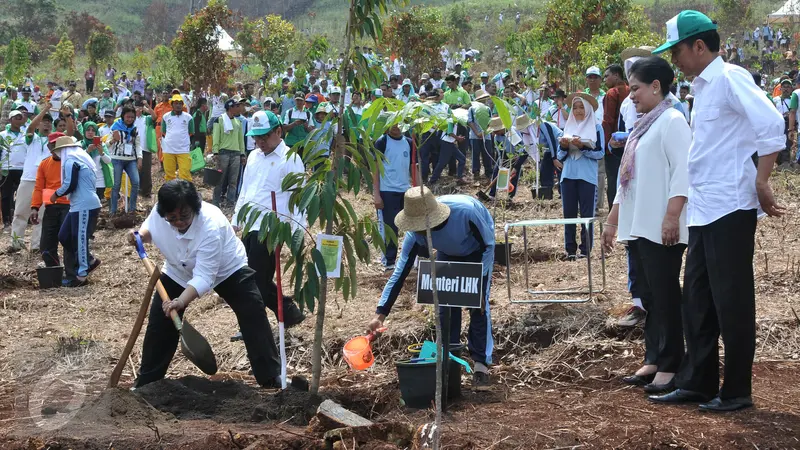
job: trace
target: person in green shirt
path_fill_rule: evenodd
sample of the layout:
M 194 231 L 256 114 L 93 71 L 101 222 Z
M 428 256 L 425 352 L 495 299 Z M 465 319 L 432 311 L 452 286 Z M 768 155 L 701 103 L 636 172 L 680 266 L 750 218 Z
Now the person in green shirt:
M 302 92 L 298 91 L 295 96 L 295 107 L 287 110 L 284 120 L 284 142 L 289 147 L 293 147 L 296 143 L 304 141 L 309 133 L 315 128 L 311 111 L 306 108 L 306 100 Z
M 222 201 L 222 194 L 223 186 L 227 185 L 227 199 L 228 205 L 236 205 L 237 187 L 242 160 L 245 156 L 245 145 L 242 124 L 236 117 L 239 109 L 239 102 L 235 99 L 229 99 L 224 104 L 225 112 L 214 124 L 213 128 L 212 149 L 217 168 L 222 171 L 222 181 L 214 189 L 213 204 L 219 207 Z
M 110 110 L 114 111 L 116 107 L 116 104 L 114 100 L 111 96 L 111 91 L 109 87 L 105 87 L 101 98 L 97 104 L 97 113 L 102 116 L 106 110 Z
M 454 74 L 450 74 L 445 79 L 448 89 L 446 90 L 442 101 L 448 105 L 453 109 L 463 107 L 469 108 L 471 100 L 468 92 L 458 85 L 458 79 Z
M 194 128 L 192 149 L 197 148 L 205 149 L 207 132 L 208 129 L 207 124 L 208 106 L 207 99 L 203 97 L 197 99 L 197 103 L 192 116 Z

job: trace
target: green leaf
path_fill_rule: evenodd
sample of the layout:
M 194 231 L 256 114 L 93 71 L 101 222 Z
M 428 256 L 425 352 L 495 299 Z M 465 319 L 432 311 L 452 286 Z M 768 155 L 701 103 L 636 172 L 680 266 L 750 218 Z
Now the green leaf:
M 314 225 L 320 213 L 320 196 L 316 195 L 312 199 L 306 211 L 307 215 L 308 222 L 310 227 Z
M 318 289 L 311 289 L 308 283 L 303 290 L 303 295 L 305 302 L 306 306 L 308 307 L 309 311 L 313 313 L 315 309 L 315 299 L 317 298 L 314 294 L 314 292 L 318 292 Z
M 511 116 L 509 104 L 504 100 L 496 96 L 492 96 L 492 101 L 504 126 L 507 130 L 511 130 L 513 119 Z
M 349 227 L 350 221 L 350 217 L 345 207 L 339 202 L 334 202 L 334 208 L 339 221 L 341 223 L 346 227 Z
M 310 203 L 312 198 L 316 195 L 318 186 L 315 184 L 311 184 L 303 189 L 302 197 L 297 208 L 301 211 L 305 211 Z
M 325 184 L 322 195 L 323 208 L 325 212 L 326 216 L 326 221 L 330 221 L 333 219 L 335 196 L 335 189 L 333 180 L 330 180 Z
M 292 240 L 292 224 L 288 222 L 281 222 L 282 231 L 281 236 L 281 240 L 280 245 L 291 244 Z
M 315 267 L 312 262 L 308 262 L 307 261 L 305 271 L 306 269 L 308 287 L 311 289 L 311 292 L 319 293 L 319 277 Z
M 350 201 L 346 199 L 342 198 L 342 202 L 350 215 L 352 219 L 353 223 L 358 223 L 359 219 Z
M 295 285 L 295 296 L 299 295 L 298 293 L 302 290 L 303 280 L 303 276 L 304 266 L 302 260 L 299 260 L 295 267 L 294 275 L 295 279 L 294 281 Z
M 305 235 L 304 231 L 300 227 L 294 231 L 292 236 L 291 243 L 291 252 L 293 256 L 298 255 L 301 250 L 303 246 Z
M 342 281 L 342 288 L 343 296 L 346 301 L 349 300 L 350 296 L 350 280 L 349 278 L 345 276 L 338 279 Z
M 312 259 L 316 266 L 319 274 L 326 275 L 328 271 L 327 271 L 324 259 L 321 253 L 317 248 L 313 248 L 311 252 Z M 332 271 L 335 268 L 331 268 Z
M 259 228 L 258 237 L 258 241 L 261 243 L 265 242 L 268 236 L 269 232 L 269 222 L 267 219 L 267 217 L 263 217 Z

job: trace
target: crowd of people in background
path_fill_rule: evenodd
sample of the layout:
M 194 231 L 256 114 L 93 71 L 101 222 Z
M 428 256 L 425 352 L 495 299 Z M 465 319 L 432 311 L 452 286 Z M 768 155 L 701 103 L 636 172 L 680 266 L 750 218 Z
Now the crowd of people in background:
M 765 73 L 772 73 L 776 53 L 795 59 L 788 32 L 767 25 L 721 41 L 714 22 L 697 11 L 684 11 L 667 23 L 668 42 L 657 49 L 643 46 L 626 49 L 615 64 L 585 68 L 582 92 L 566 92 L 563 84 L 544 81 L 532 70 L 469 73 L 466 67 L 481 55 L 477 49 L 441 50 L 441 62 L 414 80 L 402 59 L 382 57 L 372 47 L 354 50 L 386 73 L 383 83 L 361 91 L 337 82 L 334 75 L 346 56 L 290 64 L 283 73 L 225 87 L 153 86 L 140 70 L 132 79 L 108 65 L 98 84 L 95 68 L 85 70 L 85 92 L 77 91 L 77 82 L 47 83 L 47 92 L 40 91 L 28 74 L 21 89 L 0 84 L 0 98 L 6 98 L 0 115 L 1 137 L 9 147 L 0 156 L 3 225 L 12 229 L 12 251 L 22 250 L 27 223 L 34 225 L 29 249 L 41 252 L 44 265 L 60 264 L 56 242 L 62 242 L 68 286 L 82 286 L 100 262 L 89 249 L 99 210 L 106 203 L 110 214 L 137 212 L 139 198 L 152 196 L 153 169 L 163 171 L 165 180 L 192 180 L 192 172 L 211 165 L 222 174 L 210 203 L 231 215 L 233 227 L 244 203 L 272 204 L 264 195 L 271 190 L 281 192 L 277 207 L 283 216 L 294 216 L 279 183 L 286 174 L 318 170 L 319 164 L 304 166 L 304 154 L 330 154 L 341 115 L 345 128 L 362 124 L 362 114 L 380 99 L 422 103 L 427 113 L 452 118 L 447 127 L 411 137 L 392 126 L 373 146 L 385 156 L 385 172 L 373 174 L 373 202 L 384 224 L 396 232 L 419 163 L 422 183 L 433 189 L 449 176 L 455 185 L 481 184 L 480 201 L 513 201 L 528 160 L 537 172 L 536 192 L 545 199 L 560 194 L 564 218 L 596 217 L 607 202 L 608 217 L 602 242 L 610 252 L 616 241 L 625 244 L 632 307 L 619 321 L 620 327 L 644 324 L 646 351 L 644 365 L 624 382 L 642 386 L 660 403 L 703 402 L 702 409 L 724 411 L 750 406 L 750 382 L 754 345 L 754 297 L 752 261 L 756 218 L 760 210 L 777 217 L 783 212 L 774 200 L 767 180 L 775 163 L 789 162 L 800 115 L 800 77 L 795 69 L 770 82 L 741 68 L 759 61 Z M 263 280 L 257 286 L 271 310 L 283 300 L 290 316 L 300 314 L 289 299 L 276 299 L 273 258 L 251 233 L 243 238 L 249 264 Z M 578 243 L 576 225 L 564 225 L 564 260 L 588 258 L 593 246 L 593 226 L 582 227 Z M 389 242 L 381 262 L 394 280 L 407 275 L 409 252 Z M 717 336 L 725 341 L 725 382 L 719 391 Z M 511 109 L 512 125 L 504 124 L 497 107 L 499 98 Z M 481 365 L 491 362 L 491 340 L 481 342 Z M 471 201 L 448 199 L 449 208 L 473 208 Z M 679 279 L 684 251 L 687 255 L 683 293 Z M 166 222 L 188 222 L 178 209 Z M 389 311 L 380 305 L 376 327 Z M 670 50 L 672 64 L 655 55 Z M 394 291 L 384 295 L 381 305 L 393 302 Z M 190 188 L 172 183 L 177 190 Z

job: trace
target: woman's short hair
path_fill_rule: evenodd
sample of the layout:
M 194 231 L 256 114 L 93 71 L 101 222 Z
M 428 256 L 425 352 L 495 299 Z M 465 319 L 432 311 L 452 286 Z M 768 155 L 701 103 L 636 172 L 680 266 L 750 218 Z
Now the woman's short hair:
M 637 80 L 647 84 L 651 84 L 656 80 L 660 81 L 662 95 L 667 96 L 670 91 L 670 86 L 674 79 L 675 74 L 669 63 L 661 57 L 655 56 L 651 56 L 635 61 L 628 72 L 628 79 L 634 78 Z
M 178 211 L 185 206 L 189 206 L 194 214 L 199 214 L 202 204 L 202 200 L 193 183 L 182 179 L 174 179 L 165 183 L 159 190 L 157 196 L 157 212 L 161 217 L 165 217 L 167 213 Z
M 124 107 L 123 107 L 120 114 L 120 118 L 124 118 L 125 114 L 130 113 L 134 114 L 135 117 L 136 115 L 136 111 L 134 107 L 130 106 L 126 106 Z

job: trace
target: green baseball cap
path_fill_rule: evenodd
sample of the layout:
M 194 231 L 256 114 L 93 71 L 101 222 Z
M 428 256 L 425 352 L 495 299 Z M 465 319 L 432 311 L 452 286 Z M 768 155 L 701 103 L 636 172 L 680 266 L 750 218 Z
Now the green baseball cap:
M 685 10 L 666 22 L 667 35 L 665 43 L 654 50 L 652 54 L 659 54 L 671 48 L 678 43 L 690 37 L 706 31 L 717 30 L 717 24 L 712 21 L 709 17 L 699 11 L 691 10 Z
M 281 124 L 279 119 L 275 114 L 270 111 L 258 111 L 251 117 L 250 129 L 247 134 L 247 136 L 260 136 L 268 133 Z

